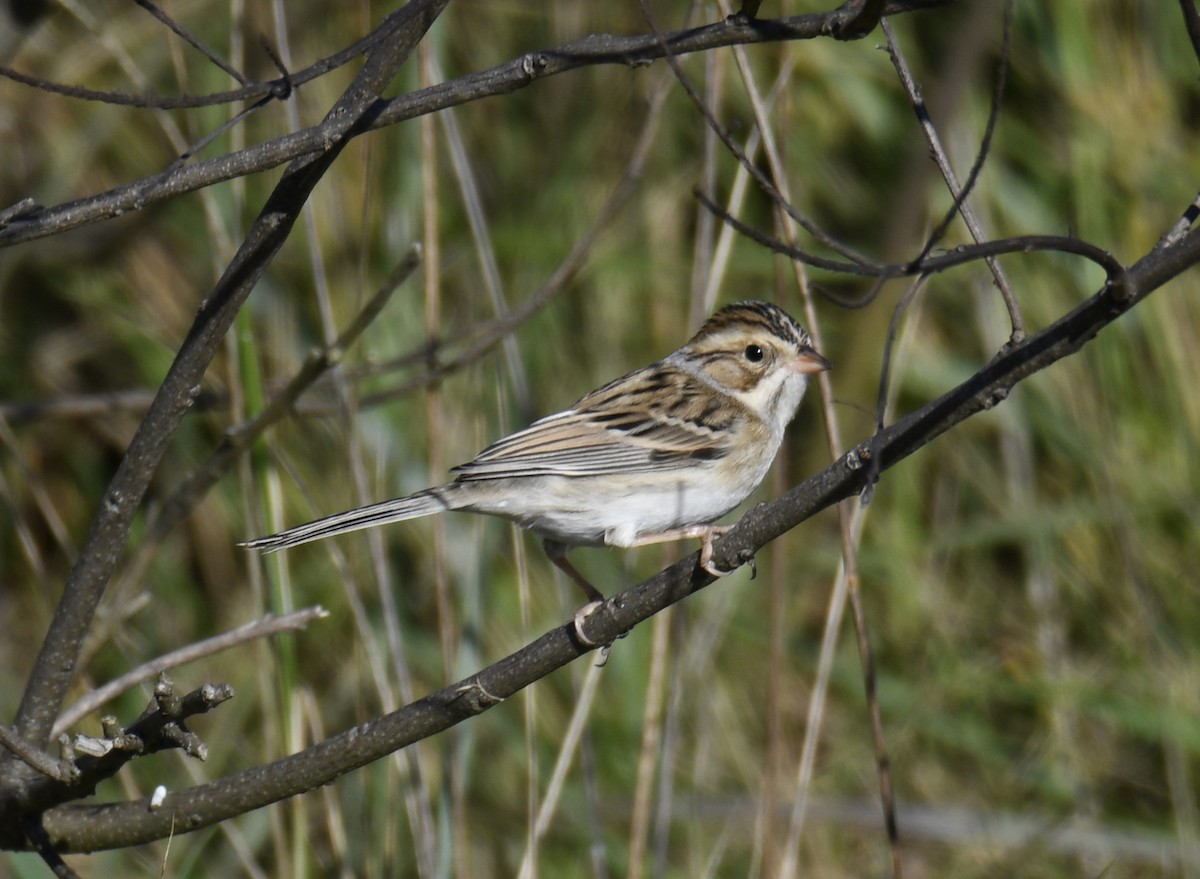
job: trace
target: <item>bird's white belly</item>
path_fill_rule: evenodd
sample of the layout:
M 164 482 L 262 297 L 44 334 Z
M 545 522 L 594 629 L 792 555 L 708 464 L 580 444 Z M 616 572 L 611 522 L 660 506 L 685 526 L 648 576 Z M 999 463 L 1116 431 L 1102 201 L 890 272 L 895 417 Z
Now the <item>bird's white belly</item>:
M 631 474 L 625 487 L 612 486 L 612 476 L 601 479 L 554 477 L 541 477 L 519 497 L 495 498 L 490 504 L 475 506 L 479 510 L 508 518 L 543 537 L 569 545 L 596 545 L 631 546 L 640 535 L 652 534 L 691 525 L 707 524 L 726 514 L 744 499 L 742 495 L 722 490 L 715 479 L 696 479 L 694 472 L 690 478 L 671 478 L 671 474 Z

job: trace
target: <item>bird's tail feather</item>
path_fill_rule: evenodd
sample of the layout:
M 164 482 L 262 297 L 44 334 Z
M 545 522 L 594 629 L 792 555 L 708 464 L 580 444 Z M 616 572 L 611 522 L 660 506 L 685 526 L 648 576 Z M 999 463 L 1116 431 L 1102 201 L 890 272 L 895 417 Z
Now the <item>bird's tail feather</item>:
M 257 538 L 238 544 L 244 547 L 265 552 L 272 552 L 332 536 L 362 529 L 420 517 L 449 510 L 455 508 L 449 499 L 452 493 L 447 490 L 448 486 L 439 486 L 405 497 L 394 499 L 328 516 L 275 534 Z

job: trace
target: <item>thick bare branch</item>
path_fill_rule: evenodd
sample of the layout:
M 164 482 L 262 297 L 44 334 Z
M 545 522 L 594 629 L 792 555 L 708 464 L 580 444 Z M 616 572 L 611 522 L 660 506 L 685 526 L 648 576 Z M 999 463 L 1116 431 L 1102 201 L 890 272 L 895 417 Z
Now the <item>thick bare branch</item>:
M 107 490 L 71 575 L 32 673 L 14 725 L 18 735 L 33 742 L 45 741 L 72 680 L 81 644 L 128 535 L 134 515 L 167 446 L 191 404 L 193 397 L 234 316 L 282 245 L 313 188 L 350 140 L 365 129 L 379 95 L 449 0 L 415 0 L 379 25 L 388 37 L 376 43 L 363 68 L 327 116 L 326 129 L 330 137 L 322 154 L 293 163 L 276 187 L 230 266 L 205 302 Z
M 588 651 L 575 640 L 573 623 L 550 631 L 517 652 L 470 677 L 374 721 L 357 726 L 300 753 L 217 781 L 170 794 L 159 810 L 150 811 L 146 800 L 101 807 L 62 807 L 46 813 L 45 822 L 54 844 L 63 851 L 85 851 L 141 844 L 167 835 L 199 829 L 261 806 L 317 788 L 342 775 L 483 712 Z M 799 485 L 777 501 L 756 506 L 714 548 L 714 561 L 726 570 L 748 562 L 763 546 L 830 505 L 868 489 L 873 479 L 958 423 L 1003 401 L 1017 383 L 1081 349 L 1096 334 L 1154 291 L 1200 261 L 1200 231 L 1193 230 L 1172 248 L 1153 252 L 1133 266 L 1122 283 L 1111 283 L 1048 328 L 1007 349 L 967 381 L 855 447 L 834 464 Z M 609 643 L 661 610 L 710 584 L 714 578 L 699 567 L 696 552 L 659 574 L 607 600 L 586 618 L 587 638 L 593 644 Z

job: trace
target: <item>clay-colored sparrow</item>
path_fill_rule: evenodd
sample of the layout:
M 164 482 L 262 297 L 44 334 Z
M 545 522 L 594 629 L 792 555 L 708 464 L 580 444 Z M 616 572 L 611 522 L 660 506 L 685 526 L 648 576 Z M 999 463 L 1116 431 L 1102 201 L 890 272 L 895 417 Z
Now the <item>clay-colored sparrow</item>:
M 408 496 L 342 512 L 243 545 L 270 552 L 346 532 L 456 509 L 505 517 L 542 537 L 547 555 L 596 602 L 604 598 L 564 557 L 568 547 L 583 545 L 635 546 L 687 538 L 702 539 L 701 565 L 716 577 L 725 573 L 711 564 L 712 540 L 730 527 L 710 524 L 740 504 L 762 481 L 805 392 L 809 375 L 830 368 L 830 363 L 813 349 L 808 333 L 783 310 L 764 301 L 746 301 L 727 306 L 711 316 L 689 342 L 663 359 L 591 392 L 573 405 L 487 447 L 471 462 L 454 468 L 455 480 Z

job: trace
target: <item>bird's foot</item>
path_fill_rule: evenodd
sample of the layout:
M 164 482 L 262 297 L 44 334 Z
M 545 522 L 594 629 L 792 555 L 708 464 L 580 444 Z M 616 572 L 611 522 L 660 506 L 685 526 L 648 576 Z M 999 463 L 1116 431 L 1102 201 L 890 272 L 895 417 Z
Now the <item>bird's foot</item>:
M 693 535 L 700 537 L 701 541 L 700 567 L 708 573 L 717 578 L 725 577 L 732 573 L 736 568 L 727 570 L 717 567 L 712 558 L 714 538 L 720 537 L 727 533 L 732 526 L 708 526 L 708 530 L 703 533 Z
M 588 637 L 584 630 L 584 624 L 595 611 L 602 605 L 604 601 L 591 601 L 576 612 L 573 618 L 572 627 L 576 641 L 583 647 L 587 649 L 592 649 L 606 645 L 595 641 Z

